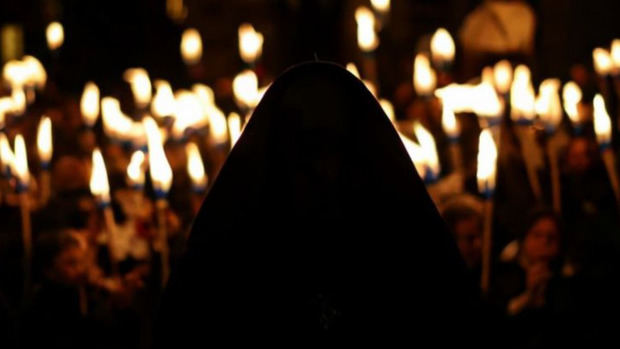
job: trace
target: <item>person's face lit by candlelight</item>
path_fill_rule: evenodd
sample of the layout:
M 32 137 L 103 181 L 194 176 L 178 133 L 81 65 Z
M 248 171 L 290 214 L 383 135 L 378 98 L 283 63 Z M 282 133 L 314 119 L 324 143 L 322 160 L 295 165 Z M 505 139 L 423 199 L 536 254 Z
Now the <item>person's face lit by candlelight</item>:
M 472 268 L 479 265 L 481 260 L 481 248 L 482 244 L 481 233 L 481 223 L 478 217 L 473 216 L 457 222 L 454 227 L 454 235 L 460 252 L 468 267 Z
M 541 263 L 548 263 L 554 259 L 559 255 L 560 243 L 560 236 L 558 227 L 556 221 L 550 217 L 541 217 L 529 228 L 525 235 L 523 242 L 523 255 L 530 264 Z

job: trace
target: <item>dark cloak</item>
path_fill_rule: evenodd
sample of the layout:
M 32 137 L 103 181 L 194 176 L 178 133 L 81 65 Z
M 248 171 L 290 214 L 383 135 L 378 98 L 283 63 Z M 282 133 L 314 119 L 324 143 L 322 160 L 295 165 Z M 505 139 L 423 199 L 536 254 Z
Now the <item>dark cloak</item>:
M 471 307 L 475 288 L 466 281 L 465 267 L 452 238 L 440 217 L 395 130 L 376 100 L 358 79 L 337 65 L 326 63 L 307 63 L 292 68 L 277 79 L 266 93 L 219 174 L 194 223 L 185 255 L 173 272 L 163 299 L 156 329 L 156 345 L 163 347 L 183 347 L 223 341 L 226 346 L 236 342 L 306 344 L 334 343 L 397 342 L 404 346 L 431 341 L 436 348 L 441 344 L 466 344 L 475 322 Z

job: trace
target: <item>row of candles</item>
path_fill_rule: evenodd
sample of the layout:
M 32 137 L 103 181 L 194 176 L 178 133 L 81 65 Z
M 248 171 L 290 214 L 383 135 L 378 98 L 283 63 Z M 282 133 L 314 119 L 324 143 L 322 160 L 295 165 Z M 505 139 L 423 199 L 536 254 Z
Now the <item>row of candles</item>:
M 442 124 L 450 143 L 451 161 L 456 172 L 464 171 L 459 142 L 460 131 L 455 113 L 472 113 L 478 116 L 483 129 L 479 137 L 477 175 L 479 191 L 486 198 L 482 289 L 488 289 L 490 270 L 491 222 L 495 181 L 501 118 L 507 110 L 517 125 L 532 191 L 538 198 L 542 195 L 534 164 L 530 163 L 526 145 L 535 144 L 532 124 L 541 122 L 551 139 L 563 117 L 562 107 L 579 133 L 582 127 L 582 94 L 576 82 L 566 82 L 560 95 L 560 80 L 548 78 L 542 82 L 536 96 L 528 66 L 518 65 L 514 70 L 507 60 L 483 70 L 480 83 L 474 84 L 451 84 L 438 89 L 435 69 L 448 72 L 455 55 L 455 45 L 448 31 L 440 27 L 431 39 L 431 56 L 420 52 L 414 59 L 413 86 L 418 95 L 427 98 L 438 97 L 442 102 Z M 228 116 L 216 105 L 213 92 L 206 84 L 194 84 L 191 89 L 174 90 L 166 80 L 152 80 L 144 68 L 130 68 L 122 77 L 130 85 L 139 115 L 138 119 L 123 113 L 119 100 L 108 96 L 101 98 L 99 88 L 91 81 L 85 85 L 79 107 L 89 133 L 101 115 L 104 133 L 112 140 L 129 144 L 134 148 L 127 171 L 127 179 L 137 191 L 142 191 L 147 165 L 156 196 L 159 221 L 158 246 L 162 256 L 162 281 L 167 279 L 169 266 L 164 217 L 166 198 L 172 182 L 172 172 L 164 151 L 164 144 L 168 139 L 185 142 L 197 130 L 208 129 L 208 143 L 215 147 L 234 145 L 248 119 L 268 86 L 260 88 L 256 74 L 250 68 L 241 72 L 233 79 L 233 90 L 240 114 L 232 112 Z M 373 53 L 379 48 L 378 33 L 389 12 L 389 1 L 373 1 L 373 10 L 361 6 L 355 11 L 358 45 L 364 54 L 363 71 L 368 80 L 362 80 L 377 99 L 390 119 L 397 126 L 393 108 L 388 100 L 379 97 L 376 64 Z M 0 98 L 0 121 L 3 127 L 6 115 L 21 115 L 34 97 L 34 90 L 43 88 L 47 77 L 42 65 L 35 57 L 26 56 L 20 61 L 8 61 L 3 70 L 3 78 L 11 87 L 12 95 Z M 5 134 L 0 132 L 0 157 L 5 175 L 14 175 L 17 180 L 16 190 L 21 194 L 24 246 L 28 269 L 31 252 L 29 213 L 27 194 L 30 177 L 24 139 L 20 134 L 16 136 L 13 151 Z M 430 185 L 439 178 L 441 169 L 433 135 L 417 121 L 412 133 L 417 141 L 399 132 L 404 145 L 417 171 Z M 91 190 L 103 211 L 112 256 L 115 223 L 110 207 L 110 191 L 104 159 L 100 151 L 94 148 L 92 155 Z M 620 192 L 611 142 L 611 122 L 601 95 L 594 97 L 594 126 L 615 195 L 620 199 Z M 42 171 L 40 183 L 43 203 L 50 192 L 48 166 L 52 156 L 51 125 L 50 118 L 42 117 L 37 140 Z M 239 26 L 239 49 L 242 60 L 251 66 L 261 57 L 263 36 L 247 23 Z M 620 41 L 614 40 L 610 51 L 600 48 L 595 49 L 593 55 L 597 72 L 604 75 L 620 72 Z M 180 48 L 184 62 L 188 65 L 198 64 L 202 56 L 202 41 L 198 30 L 188 29 L 182 34 Z M 189 142 L 186 147 L 189 175 L 198 191 L 206 187 L 207 179 L 200 152 L 195 143 Z M 551 168 L 554 209 L 560 210 L 559 172 L 557 162 L 557 150 L 550 145 L 548 151 Z M 61 24 L 56 22 L 47 27 L 48 48 L 58 51 L 65 36 Z M 356 76 L 361 76 L 353 63 L 346 68 Z M 167 119 L 173 120 L 164 127 Z

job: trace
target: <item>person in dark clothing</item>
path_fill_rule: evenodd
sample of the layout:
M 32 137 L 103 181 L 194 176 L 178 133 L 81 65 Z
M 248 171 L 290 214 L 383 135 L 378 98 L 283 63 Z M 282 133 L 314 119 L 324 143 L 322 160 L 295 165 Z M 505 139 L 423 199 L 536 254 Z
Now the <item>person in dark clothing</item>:
M 472 343 L 476 315 L 471 308 L 476 295 L 475 286 L 468 282 L 463 261 L 454 241 L 436 209 L 392 125 L 375 99 L 360 81 L 341 67 L 334 64 L 317 62 L 299 65 L 287 71 L 273 83 L 258 106 L 219 174 L 194 223 L 186 253 L 172 274 L 160 308 L 155 341 L 157 347 L 182 347 L 205 341 L 291 343 L 319 344 L 380 342 L 404 345 L 432 342 L 434 346 Z

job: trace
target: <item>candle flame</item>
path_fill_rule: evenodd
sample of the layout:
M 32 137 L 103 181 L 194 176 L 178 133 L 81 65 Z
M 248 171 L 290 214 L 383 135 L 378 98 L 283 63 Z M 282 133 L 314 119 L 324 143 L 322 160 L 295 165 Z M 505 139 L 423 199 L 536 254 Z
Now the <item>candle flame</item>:
M 228 115 L 228 126 L 231 148 L 232 149 L 240 137 L 242 130 L 241 117 L 236 113 L 233 112 Z
M 564 102 L 564 109 L 569 117 L 573 123 L 581 123 L 578 106 L 581 101 L 582 97 L 582 92 L 579 86 L 573 81 L 569 81 L 564 85 L 562 94 Z
M 172 89 L 170 85 L 167 81 L 163 80 L 154 80 L 155 94 L 152 101 L 151 106 L 151 111 L 154 116 L 161 117 L 172 116 L 174 112 L 175 104 L 175 100 L 174 95 Z
M 480 117 L 487 118 L 494 118 L 499 117 L 502 115 L 504 107 L 492 84 L 488 82 L 483 82 L 476 86 L 474 92 L 474 99 L 472 100 L 474 112 Z
M 20 87 L 21 88 L 16 88 L 12 90 L 11 97 L 13 107 L 11 111 L 12 113 L 17 115 L 21 115 L 25 112 L 27 103 L 26 95 L 24 90 Z
M 476 98 L 476 85 L 460 84 L 452 83 L 435 91 L 435 95 L 442 100 L 442 103 L 449 105 L 453 112 L 459 113 L 464 112 L 474 112 L 474 106 L 473 102 Z
M 143 120 L 145 131 L 146 129 L 149 157 L 149 170 L 154 189 L 163 193 L 163 194 L 167 194 L 172 184 L 172 171 L 165 154 L 162 142 L 162 137 L 159 129 L 156 123 L 152 118 L 147 116 Z
M 26 72 L 27 79 L 26 84 L 29 86 L 35 86 L 39 89 L 44 89 L 47 79 L 47 73 L 41 62 L 35 57 L 31 56 L 24 56 L 22 59 L 22 63 L 25 68 Z
M 192 143 L 188 143 L 186 146 L 187 162 L 187 170 L 190 177 L 192 181 L 194 188 L 202 190 L 206 187 L 207 183 L 207 177 L 205 173 L 205 168 L 198 148 L 196 144 Z
M 501 60 L 495 64 L 493 71 L 494 75 L 494 83 L 496 88 L 499 93 L 504 94 L 508 93 L 510 89 L 512 81 L 512 76 L 513 72 L 511 64 L 508 60 Z
M 255 108 L 259 101 L 258 90 L 258 79 L 256 75 L 253 71 L 248 69 L 241 72 L 234 78 L 233 83 L 233 90 L 235 98 L 239 104 L 243 107 L 251 109 Z
M 603 48 L 595 48 L 593 51 L 594 70 L 595 68 L 596 73 L 602 76 L 610 74 L 612 69 L 612 59 L 609 51 Z
M 23 64 L 23 62 L 16 60 L 11 60 L 6 62 L 3 68 L 3 79 L 10 85 L 12 89 L 21 89 L 26 83 L 28 79 L 28 71 L 26 65 Z
M 121 111 L 119 102 L 116 98 L 110 97 L 104 97 L 101 101 L 101 110 L 104 130 L 109 137 L 125 140 L 127 140 L 133 126 L 133 120 Z
M 145 157 L 144 153 L 139 150 L 133 153 L 130 159 L 127 169 L 127 176 L 131 184 L 140 186 L 144 185 L 145 179 L 144 169 L 143 168 Z
M 93 127 L 96 121 L 99 114 L 100 93 L 99 89 L 95 83 L 91 81 L 86 83 L 81 97 L 80 104 L 81 113 L 85 124 L 89 127 Z
M 496 169 L 497 155 L 498 157 L 497 149 L 490 130 L 485 128 L 481 133 L 479 139 L 479 145 L 477 159 L 477 176 L 478 188 L 481 193 L 491 192 L 495 189 Z
M 531 74 L 529 68 L 524 65 L 518 65 L 515 69 L 514 74 L 514 78 L 511 85 L 510 95 L 511 101 L 511 118 L 514 120 L 524 119 L 525 120 L 533 120 L 535 117 L 535 94 L 531 79 Z
M 451 63 L 454 59 L 455 53 L 455 44 L 452 37 L 448 31 L 444 28 L 440 28 L 435 31 L 432 37 L 430 43 L 432 58 L 435 63 L 440 65 L 447 63 Z
M 431 133 L 424 128 L 418 121 L 414 125 L 414 132 L 417 139 L 425 155 L 427 168 L 434 177 L 438 176 L 440 172 L 440 165 L 437 153 L 436 146 L 434 139 Z
M 28 165 L 26 145 L 23 137 L 21 134 L 17 134 L 15 138 L 15 149 L 14 153 L 15 157 L 14 159 L 16 176 L 20 184 L 24 185 L 28 185 L 30 176 Z
M 89 184 L 91 193 L 93 194 L 100 203 L 106 204 L 110 202 L 110 190 L 106 168 L 104 160 L 99 148 L 96 148 L 92 154 L 92 164 L 90 180 Z
M 174 122 L 172 130 L 172 136 L 178 139 L 182 137 L 186 129 L 190 127 L 197 128 L 204 127 L 208 122 L 201 103 L 197 96 L 194 93 L 187 90 L 179 90 L 175 95 L 175 103 Z
M 213 90 L 207 85 L 198 83 L 192 86 L 192 91 L 199 99 L 201 103 L 205 109 L 211 105 L 215 105 L 215 98 Z
M 449 104 L 444 102 L 442 110 L 442 125 L 445 133 L 450 137 L 458 137 L 460 132 L 455 115 L 452 109 Z
M 202 56 L 203 46 L 201 37 L 199 31 L 193 28 L 185 30 L 182 35 L 181 42 L 181 54 L 184 61 L 187 65 L 191 65 L 195 64 L 199 62 Z
M 390 0 L 371 0 L 371 4 L 374 9 L 378 12 L 384 14 L 389 12 L 390 8 Z
M 425 178 L 428 170 L 426 156 L 424 151 L 421 146 L 400 133 L 399 134 L 402 142 L 416 170 L 421 178 Z
M 552 129 L 554 129 L 560 124 L 562 117 L 562 109 L 561 100 L 559 94 L 561 83 L 559 79 L 547 79 L 541 82 L 539 89 L 539 95 L 535 103 L 535 108 L 537 113 L 545 124 Z
M 375 17 L 372 11 L 367 7 L 363 6 L 359 6 L 355 12 L 355 17 L 357 24 L 357 37 L 358 45 L 361 50 L 365 52 L 372 52 L 377 48 L 379 44 L 379 40 L 376 34 L 375 29 Z
M 615 39 L 612 41 L 611 48 L 611 58 L 614 68 L 616 72 L 620 71 L 620 39 Z
M 221 144 L 226 142 L 228 138 L 228 130 L 226 116 L 217 106 L 214 105 L 209 107 L 207 114 L 209 118 L 209 135 L 212 140 L 215 144 Z
M 594 127 L 597 139 L 600 144 L 608 144 L 611 140 L 611 120 L 606 109 L 605 103 L 603 98 L 600 94 L 596 94 L 593 101 L 594 109 Z
M 431 67 L 430 62 L 427 55 L 423 53 L 420 53 L 416 55 L 414 62 L 414 71 L 413 76 L 414 84 L 414 88 L 417 94 L 421 96 L 428 95 L 432 94 L 436 86 L 436 75 Z
M 64 30 L 62 24 L 58 22 L 52 22 L 47 26 L 46 31 L 46 36 L 48 48 L 53 51 L 59 48 L 63 44 L 64 40 Z
M 380 99 L 379 101 L 380 105 L 387 116 L 388 118 L 392 123 L 395 122 L 395 113 L 394 108 L 392 104 L 389 100 L 385 99 Z
M 129 83 L 134 97 L 135 103 L 137 108 L 144 108 L 150 103 L 152 95 L 152 88 L 151 84 L 150 79 L 146 70 L 142 68 L 130 68 L 125 71 L 123 76 L 125 81 Z
M 360 79 L 360 75 L 358 70 L 355 64 L 351 62 L 346 64 L 346 70 L 350 72 L 352 74 L 359 79 Z
M 239 50 L 241 58 L 245 63 L 251 64 L 260 58 L 262 52 L 262 48 L 264 40 L 263 35 L 259 32 L 255 31 L 254 27 L 248 23 L 244 23 L 239 26 L 238 30 Z
M 9 97 L 0 97 L 0 129 L 3 129 L 5 126 L 5 122 L 6 114 L 10 113 L 13 109 L 13 103 L 11 98 Z
M 44 163 L 48 163 L 51 159 L 53 150 L 52 145 L 52 127 L 51 120 L 48 116 L 43 116 L 40 121 L 38 128 L 37 138 L 37 142 L 38 152 L 40 160 Z
M 10 143 L 5 133 L 0 133 L 0 158 L 2 162 L 2 169 L 5 174 L 11 171 L 15 172 L 15 155 L 11 148 Z

